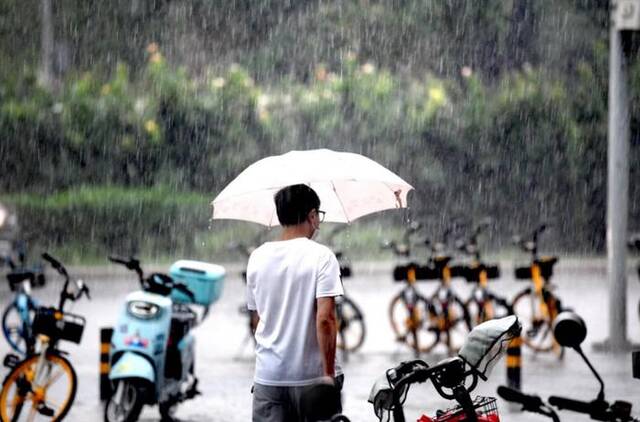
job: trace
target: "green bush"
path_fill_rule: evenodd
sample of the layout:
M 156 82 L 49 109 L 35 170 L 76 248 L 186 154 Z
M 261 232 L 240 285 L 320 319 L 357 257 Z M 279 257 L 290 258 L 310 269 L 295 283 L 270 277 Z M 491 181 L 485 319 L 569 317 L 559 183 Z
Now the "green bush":
M 1 196 L 0 201 L 14 207 L 18 213 L 22 238 L 35 247 L 45 249 L 59 249 L 81 260 L 115 253 L 124 255 L 139 254 L 158 256 L 170 256 L 177 253 L 188 254 L 193 253 L 196 233 L 207 230 L 211 209 L 208 203 L 210 199 L 198 194 L 178 192 L 165 187 L 124 189 L 116 187 L 80 187 L 50 195 L 19 194 Z

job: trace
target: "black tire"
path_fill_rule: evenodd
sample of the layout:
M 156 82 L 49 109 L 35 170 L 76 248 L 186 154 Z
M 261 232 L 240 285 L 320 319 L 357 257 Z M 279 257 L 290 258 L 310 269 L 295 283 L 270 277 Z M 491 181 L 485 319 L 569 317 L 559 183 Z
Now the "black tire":
M 510 310 L 506 300 L 497 297 L 487 290 L 476 293 L 476 290 L 474 289 L 471 296 L 464 304 L 464 306 L 467 310 L 470 322 L 472 327 L 491 319 L 504 317 L 509 315 L 511 311 Z
M 554 315 L 543 316 L 540 310 L 542 305 L 539 297 L 531 288 L 527 288 L 516 295 L 513 301 L 513 310 L 515 314 L 519 319 L 522 325 L 522 335 L 523 343 L 533 350 L 539 352 L 549 352 L 558 347 L 553 336 L 552 324 Z M 550 292 L 547 292 L 547 301 L 558 301 Z M 548 308 L 547 304 L 543 305 Z M 556 312 L 552 310 L 550 313 Z
M 431 330 L 426 331 L 422 330 L 429 321 L 432 306 L 426 298 L 416 292 L 413 298 L 407 296 L 408 289 L 405 289 L 400 292 L 391 300 L 389 308 L 389 320 L 397 341 L 404 342 L 413 349 L 416 356 L 420 354 L 429 352 L 439 341 L 439 332 Z
M 28 418 L 35 416 L 36 411 L 34 405 L 48 409 L 52 413 L 50 417 L 52 421 L 60 421 L 66 416 L 72 405 L 75 398 L 77 387 L 77 376 L 70 362 L 64 357 L 54 353 L 46 355 L 43 371 L 38 374 L 38 379 L 47 379 L 41 386 L 46 384 L 44 397 L 38 402 L 34 404 L 35 399 L 29 374 L 36 370 L 40 355 L 31 355 L 14 367 L 4 381 L 0 395 L 0 420 L 15 422 L 22 420 L 22 413 L 28 409 L 31 414 Z M 20 396 L 24 402 L 31 404 L 17 406 L 11 411 L 10 409 L 16 395 Z
M 111 396 L 107 401 L 104 408 L 104 422 L 134 422 L 138 420 L 141 411 L 146 399 L 147 390 L 146 383 L 139 380 L 131 379 L 123 379 L 116 382 Z M 119 394 L 121 403 L 116 403 Z M 121 392 L 118 391 L 119 388 L 123 388 Z
M 366 327 L 363 314 L 359 308 L 351 299 L 346 296 L 342 296 L 337 306 L 338 311 L 337 314 L 338 320 L 339 342 L 337 347 L 348 352 L 355 352 L 361 347 L 364 342 L 366 335 Z
M 446 301 L 441 300 L 438 296 L 439 291 L 438 291 L 430 298 L 431 304 L 431 309 L 428 327 L 428 331 L 437 331 L 440 343 L 444 344 L 450 355 L 456 354 L 464 343 L 468 334 L 471 329 L 470 317 L 463 301 L 451 291 L 448 292 Z

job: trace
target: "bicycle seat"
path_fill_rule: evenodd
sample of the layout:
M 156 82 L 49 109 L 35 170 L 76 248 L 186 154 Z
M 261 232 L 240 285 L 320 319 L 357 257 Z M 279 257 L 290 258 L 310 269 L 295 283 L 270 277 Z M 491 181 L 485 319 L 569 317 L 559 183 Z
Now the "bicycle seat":
M 469 282 L 480 282 L 480 275 L 483 270 L 487 272 L 486 273 L 487 279 L 494 279 L 499 278 L 500 274 L 499 266 L 495 265 L 489 265 L 481 264 L 477 265 L 474 265 L 467 267 L 464 275 L 465 279 Z
M 7 276 L 11 291 L 15 291 L 17 285 L 24 281 L 29 281 L 32 283 L 35 281 L 36 277 L 35 273 L 32 271 L 13 271 L 15 272 L 8 273 Z
M 540 267 L 541 275 L 545 278 L 549 278 L 553 273 L 553 267 L 558 261 L 558 257 L 554 256 L 545 256 L 536 260 L 536 264 Z
M 438 256 L 433 257 L 433 261 L 437 269 L 440 270 L 447 266 L 449 262 L 450 262 L 452 258 L 451 256 L 440 255 Z

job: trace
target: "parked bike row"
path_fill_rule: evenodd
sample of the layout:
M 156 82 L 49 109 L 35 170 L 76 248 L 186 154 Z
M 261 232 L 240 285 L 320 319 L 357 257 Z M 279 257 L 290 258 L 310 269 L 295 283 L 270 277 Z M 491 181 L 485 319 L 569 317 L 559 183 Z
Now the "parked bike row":
M 551 331 L 552 321 L 562 309 L 562 302 L 553 292 L 554 287 L 551 281 L 554 267 L 558 260 L 557 256 L 541 256 L 538 252 L 538 240 L 547 227 L 539 224 L 527 238 L 514 237 L 514 244 L 530 255 L 530 263 L 526 266 L 515 268 L 515 279 L 531 283 L 509 300 L 489 288 L 489 281 L 500 277 L 499 265 L 484 261 L 478 243 L 478 238 L 489 226 L 489 221 L 484 221 L 472 229 L 470 234 L 454 237 L 459 228 L 454 225 L 447 228 L 439 242 L 430 239 L 414 240 L 421 227 L 415 223 L 406 231 L 402 242 L 386 242 L 384 247 L 392 250 L 395 255 L 405 262 L 394 267 L 394 280 L 405 284 L 404 288 L 390 301 L 389 318 L 397 340 L 406 342 L 417 354 L 430 351 L 438 344 L 444 344 L 450 354 L 457 352 L 470 328 L 482 322 L 511 314 L 518 315 L 523 325 L 523 342 L 537 353 L 554 351 L 561 357 L 563 349 L 554 341 Z M 461 297 L 452 287 L 451 282 L 453 278 L 461 278 L 474 285 L 467 299 Z M 438 288 L 429 296 L 423 295 L 417 288 L 416 281 L 438 281 Z M 419 247 L 427 247 L 426 258 L 421 262 L 413 250 Z M 454 263 L 454 258 L 462 259 L 462 263 Z

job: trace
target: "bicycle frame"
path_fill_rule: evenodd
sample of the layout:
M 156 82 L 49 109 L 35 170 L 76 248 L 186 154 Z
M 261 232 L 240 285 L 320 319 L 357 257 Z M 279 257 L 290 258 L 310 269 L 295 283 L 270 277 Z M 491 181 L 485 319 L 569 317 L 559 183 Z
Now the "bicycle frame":
M 562 309 L 560 301 L 551 292 L 551 285 L 550 278 L 553 272 L 553 267 L 558 259 L 555 257 L 538 257 L 538 239 L 540 234 L 546 229 L 546 225 L 542 224 L 535 229 L 532 234 L 532 240 L 528 241 L 523 241 L 517 237 L 513 241 L 526 252 L 531 252 L 531 261 L 528 268 L 516 268 L 516 279 L 530 279 L 532 284 L 532 296 L 531 308 L 532 322 L 534 326 L 531 330 L 537 330 L 536 325 L 545 324 L 545 320 L 550 325 Z M 551 350 L 562 357 L 562 348 L 551 335 Z M 514 301 L 514 306 L 518 298 L 524 296 L 529 289 L 523 289 L 516 297 Z M 533 298 L 537 299 L 538 306 L 536 310 Z

